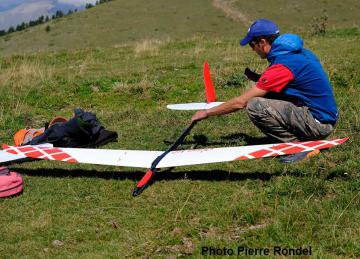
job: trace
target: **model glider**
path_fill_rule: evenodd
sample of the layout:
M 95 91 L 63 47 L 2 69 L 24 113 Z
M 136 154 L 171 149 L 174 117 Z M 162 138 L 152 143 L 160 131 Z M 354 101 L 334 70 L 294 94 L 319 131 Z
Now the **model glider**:
M 348 137 L 342 139 L 299 142 L 245 146 L 218 148 L 199 149 L 189 150 L 181 150 L 169 152 L 159 163 L 155 168 L 162 168 L 203 164 L 241 160 L 270 157 L 278 156 L 328 148 L 339 145 L 346 141 Z M 13 155 L 49 160 L 54 160 L 66 162 L 106 165 L 130 167 L 143 168 L 151 168 L 152 162 L 164 152 L 160 151 L 126 150 L 98 149 L 72 148 L 64 148 L 37 146 L 27 146 L 15 147 L 4 144 L 3 149 L 7 152 Z
M 213 85 L 210 72 L 209 65 L 207 61 L 205 61 L 203 67 L 203 72 L 204 84 L 206 96 L 206 103 L 191 103 L 175 104 L 171 104 L 167 105 L 168 110 L 169 109 L 176 110 L 196 110 L 209 109 L 213 107 L 215 107 L 223 103 L 224 102 L 216 102 L 216 96 L 215 89 Z

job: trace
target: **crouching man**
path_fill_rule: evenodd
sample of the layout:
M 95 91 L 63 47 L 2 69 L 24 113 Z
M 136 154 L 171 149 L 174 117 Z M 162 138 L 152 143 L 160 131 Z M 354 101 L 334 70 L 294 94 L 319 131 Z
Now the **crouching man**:
M 202 120 L 212 116 L 224 115 L 245 108 L 252 122 L 266 135 L 277 142 L 287 142 L 323 139 L 330 135 L 334 128 L 338 117 L 338 112 L 330 83 L 317 57 L 310 51 L 304 48 L 302 40 L 297 34 L 286 34 L 280 35 L 277 25 L 267 19 L 259 19 L 252 24 L 245 38 L 240 41 L 240 45 L 244 46 L 248 44 L 262 59 L 267 59 L 270 64 L 263 74 L 259 75 L 246 68 L 245 73 L 250 80 L 256 81 L 256 85 L 239 96 L 228 101 L 219 106 L 206 110 L 197 111 L 193 116 L 191 121 Z M 285 157 L 282 162 L 294 162 L 305 158 L 311 155 L 310 153 L 301 153 Z

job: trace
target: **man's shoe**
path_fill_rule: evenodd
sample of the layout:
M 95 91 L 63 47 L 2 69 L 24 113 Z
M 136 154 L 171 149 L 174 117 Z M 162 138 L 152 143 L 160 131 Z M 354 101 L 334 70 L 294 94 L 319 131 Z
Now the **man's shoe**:
M 288 155 L 281 158 L 281 163 L 292 163 L 302 161 L 307 159 L 311 157 L 312 156 L 316 155 L 320 153 L 320 151 L 315 149 L 316 150 L 304 152 Z

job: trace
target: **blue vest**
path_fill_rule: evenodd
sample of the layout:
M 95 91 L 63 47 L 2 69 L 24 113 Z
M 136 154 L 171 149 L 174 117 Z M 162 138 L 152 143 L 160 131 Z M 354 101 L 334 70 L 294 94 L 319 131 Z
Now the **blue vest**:
M 330 83 L 317 57 L 310 51 L 302 47 L 302 41 L 299 36 L 292 34 L 282 34 L 273 43 L 270 52 L 267 57 L 270 63 L 270 66 L 278 64 L 286 66 L 293 74 L 295 78 L 280 92 L 286 96 L 295 97 L 300 103 L 300 104 L 308 107 L 313 117 L 322 123 L 328 123 L 335 124 L 338 117 L 338 113 L 336 104 Z

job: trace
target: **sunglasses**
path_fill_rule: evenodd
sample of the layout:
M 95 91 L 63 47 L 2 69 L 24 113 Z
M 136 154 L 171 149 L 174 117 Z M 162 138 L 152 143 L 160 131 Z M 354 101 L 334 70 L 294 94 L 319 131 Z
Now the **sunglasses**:
M 262 38 L 263 37 L 254 37 L 254 39 L 253 37 L 249 43 L 249 46 L 252 48 L 254 48 L 256 44 L 259 44 Z
M 252 48 L 254 48 L 257 43 L 258 45 L 258 42 L 257 42 L 253 40 L 249 42 L 249 46 Z

